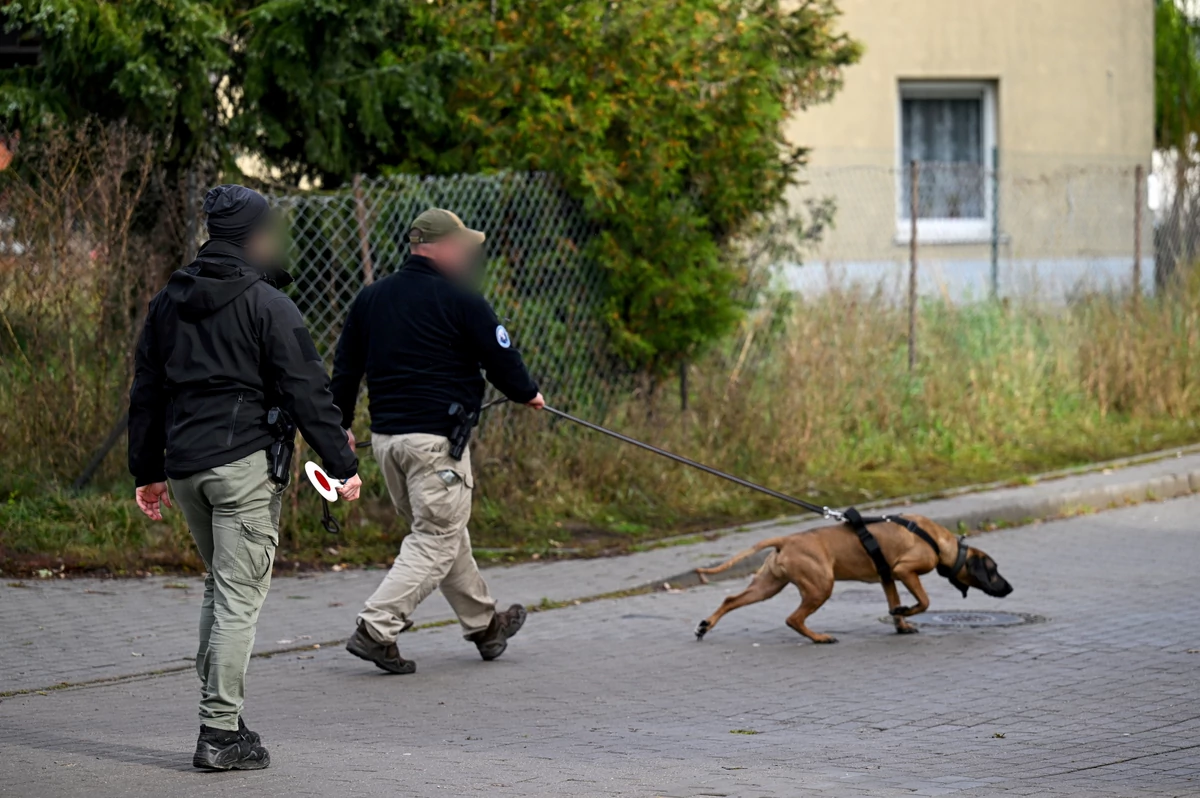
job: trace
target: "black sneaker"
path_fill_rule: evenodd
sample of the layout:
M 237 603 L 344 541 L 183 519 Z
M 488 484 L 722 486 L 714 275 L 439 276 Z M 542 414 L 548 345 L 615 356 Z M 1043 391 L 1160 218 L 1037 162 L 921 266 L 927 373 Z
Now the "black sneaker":
M 520 604 L 514 604 L 506 610 L 496 612 L 491 620 L 487 629 L 471 634 L 467 639 L 475 643 L 484 661 L 493 661 L 503 654 L 507 646 L 507 640 L 516 635 L 523 625 L 527 616 L 527 610 Z
M 244 724 L 239 722 L 239 731 L 230 731 L 208 727 L 202 724 L 193 759 L 193 767 L 209 770 L 252 770 L 268 768 L 270 764 L 270 753 L 261 746 L 258 735 L 245 729 Z
M 390 673 L 399 674 L 410 674 L 416 671 L 416 661 L 402 659 L 395 643 L 385 644 L 375 641 L 366 630 L 364 626 L 360 623 L 354 634 L 347 642 L 346 647 L 347 651 L 362 659 L 372 662 L 381 669 Z

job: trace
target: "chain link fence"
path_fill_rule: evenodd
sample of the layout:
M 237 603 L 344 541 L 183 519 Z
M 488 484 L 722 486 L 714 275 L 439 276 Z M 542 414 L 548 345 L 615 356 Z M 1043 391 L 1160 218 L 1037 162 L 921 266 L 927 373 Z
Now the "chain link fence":
M 910 295 L 911 264 L 916 260 L 916 294 L 958 302 L 984 300 L 993 296 L 1066 302 L 1079 291 L 1129 289 L 1135 280 L 1146 291 L 1178 262 L 1191 263 L 1198 255 L 1200 204 L 1155 188 L 1165 169 L 1151 173 L 1131 161 L 1084 160 L 1077 156 L 993 152 L 988 163 L 919 162 L 901 167 L 869 164 L 894 163 L 893 153 L 856 153 L 862 165 L 810 165 L 790 201 L 822 218 L 819 238 L 805 242 L 803 257 L 776 256 L 766 269 L 781 276 L 781 287 L 812 295 L 838 284 L 862 283 L 902 302 Z M 602 321 L 603 277 L 585 251 L 597 229 L 551 175 L 537 172 L 437 177 L 401 176 L 357 180 L 340 191 L 294 193 L 273 198 L 289 229 L 291 270 L 297 279 L 292 293 L 328 360 L 349 306 L 363 285 L 395 271 L 407 255 L 406 233 L 411 219 L 428 207 L 447 207 L 487 235 L 485 292 L 514 334 L 535 376 L 557 403 L 604 413 L 629 387 L 628 375 L 610 354 Z
M 856 282 L 883 286 L 885 293 L 905 297 L 911 260 L 917 260 L 918 293 L 954 301 L 1028 297 L 1061 302 L 1082 290 L 1129 289 L 1136 279 L 1144 291 L 1154 288 L 1156 269 L 1171 254 L 1163 248 L 1162 222 L 1147 204 L 1148 177 L 1145 168 L 1129 161 L 1085 161 L 1079 157 L 995 152 L 987 163 L 916 162 L 899 166 L 863 165 L 813 165 L 804 172 L 805 184 L 795 192 L 794 200 L 833 202 L 832 225 L 802 264 L 785 266 L 785 285 L 803 292 L 823 291 L 833 284 Z M 893 155 L 864 153 L 862 161 L 889 161 Z
M 1150 183 L 1150 205 L 1155 219 L 1154 244 L 1157 255 L 1156 275 L 1160 281 L 1176 277 L 1189 266 L 1200 262 L 1200 153 L 1193 149 L 1182 154 L 1174 150 L 1156 152 Z
M 296 279 L 292 293 L 325 357 L 329 362 L 348 307 L 363 286 L 398 269 L 408 254 L 407 232 L 412 219 L 429 207 L 444 207 L 457 213 L 469 227 L 487 232 L 485 293 L 508 328 L 546 394 L 563 406 L 606 408 L 620 388 L 622 371 L 608 352 L 600 310 L 603 299 L 603 278 L 596 264 L 585 255 L 588 243 L 598 230 L 552 176 L 544 173 L 503 173 L 492 175 L 461 175 L 442 177 L 399 176 L 356 180 L 344 190 L 283 195 L 272 199 L 288 228 L 290 269 Z

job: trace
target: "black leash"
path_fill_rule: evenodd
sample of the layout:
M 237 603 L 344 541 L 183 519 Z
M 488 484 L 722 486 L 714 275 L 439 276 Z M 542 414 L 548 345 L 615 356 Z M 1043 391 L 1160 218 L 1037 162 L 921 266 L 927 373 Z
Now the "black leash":
M 868 525 L 883 522 L 894 523 L 906 528 L 930 545 L 938 558 L 937 572 L 948 580 L 965 595 L 967 587 L 955 577 L 966 560 L 967 547 L 959 537 L 956 563 L 952 567 L 941 564 L 941 552 L 936 540 L 914 521 L 901 516 L 864 517 L 853 506 L 842 511 L 819 505 L 776 491 L 627 436 L 546 405 L 543 410 L 592 430 L 750 489 L 754 490 L 822 516 L 848 525 L 859 539 L 885 584 L 893 581 L 891 568 L 876 538 L 868 529 Z
M 546 405 L 543 409 L 547 412 L 592 430 L 609 436 L 623 442 L 651 452 L 674 461 L 802 508 L 818 515 L 839 521 L 845 521 L 845 514 L 827 507 L 815 504 L 765 487 L 682 456 L 640 441 Z
M 884 522 L 896 523 L 908 529 L 932 547 L 939 560 L 937 571 L 966 594 L 966 587 L 956 579 L 955 575 L 965 561 L 966 547 L 960 538 L 958 542 L 959 549 L 954 566 L 947 567 L 940 563 L 940 548 L 934 538 L 912 520 L 901 516 L 886 516 L 865 518 L 853 507 L 840 511 L 797 498 L 733 475 L 691 459 L 652 445 L 557 409 L 549 405 L 543 405 L 546 412 L 607 436 L 709 474 L 802 508 L 825 518 L 847 524 L 855 533 L 874 564 L 883 582 L 892 582 L 891 570 L 877 540 L 867 528 L 869 524 Z M 330 514 L 327 501 L 322 524 L 334 535 L 340 528 Z M 481 411 L 507 401 L 503 396 L 481 406 Z M 371 446 L 370 440 L 357 445 L 361 448 Z
M 773 490 L 690 459 L 651 445 L 557 409 L 546 404 L 543 409 L 549 413 L 618 440 L 739 485 L 765 494 L 827 518 L 841 521 L 845 520 L 844 514 L 828 507 L 819 505 Z M 481 406 L 481 411 L 507 401 L 503 396 Z M 357 444 L 357 448 L 365 448 L 371 445 L 370 440 Z

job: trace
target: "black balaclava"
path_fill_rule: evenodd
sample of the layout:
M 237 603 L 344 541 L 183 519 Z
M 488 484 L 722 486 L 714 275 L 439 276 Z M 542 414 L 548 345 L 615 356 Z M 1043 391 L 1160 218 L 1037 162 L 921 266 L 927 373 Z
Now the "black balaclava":
M 283 288 L 292 282 L 292 277 L 287 273 L 282 260 L 267 262 L 251 262 L 244 249 L 253 233 L 272 224 L 272 216 L 266 199 L 257 192 L 239 185 L 227 184 L 212 188 L 206 195 L 203 209 L 207 216 L 206 225 L 210 238 L 202 252 L 221 248 L 227 250 L 232 246 L 233 252 L 224 252 L 240 258 L 249 265 L 261 272 L 266 280 L 277 288 Z
M 211 240 L 227 242 L 239 246 L 245 246 L 252 234 L 258 229 L 269 222 L 269 207 L 266 199 L 259 193 L 241 185 L 228 184 L 215 187 L 208 192 L 202 208 L 207 215 L 206 226 Z

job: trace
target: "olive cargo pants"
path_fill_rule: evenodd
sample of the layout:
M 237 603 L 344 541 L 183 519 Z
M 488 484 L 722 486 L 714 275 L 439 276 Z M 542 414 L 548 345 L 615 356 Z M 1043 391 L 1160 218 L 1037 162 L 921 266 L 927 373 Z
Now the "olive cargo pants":
M 234 462 L 171 481 L 171 489 L 186 519 L 207 570 L 201 610 L 196 668 L 201 681 L 200 721 L 208 727 L 236 731 L 244 700 L 245 675 L 254 642 L 257 618 L 269 587 L 278 534 L 281 486 L 270 480 L 266 452 L 257 452 Z
M 418 605 L 439 585 L 467 635 L 487 628 L 495 611 L 495 603 L 473 557 L 467 525 L 470 516 L 473 481 L 469 450 L 458 461 L 450 457 L 447 437 L 430 434 L 415 433 L 399 435 L 372 434 L 372 447 L 396 511 L 412 526 L 391 568 L 358 617 L 369 634 L 378 642 L 393 643 Z

